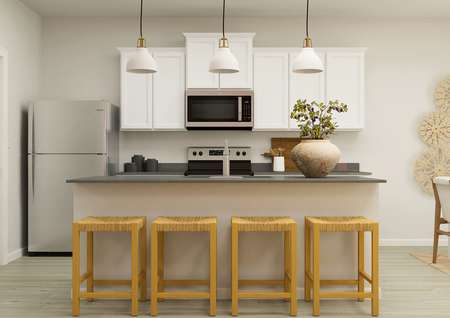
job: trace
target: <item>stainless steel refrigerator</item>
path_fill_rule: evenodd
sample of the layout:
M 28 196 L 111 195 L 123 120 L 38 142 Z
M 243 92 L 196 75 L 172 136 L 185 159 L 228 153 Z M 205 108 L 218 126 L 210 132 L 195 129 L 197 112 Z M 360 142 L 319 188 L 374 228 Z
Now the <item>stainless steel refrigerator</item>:
M 113 174 L 117 173 L 118 163 L 119 108 L 104 101 L 75 101 L 71 102 L 57 101 L 40 101 L 29 106 L 28 120 L 28 255 L 39 255 L 51 253 L 71 252 L 71 226 L 73 219 L 73 198 L 71 185 L 65 183 L 66 179 L 75 177 L 94 176 Z

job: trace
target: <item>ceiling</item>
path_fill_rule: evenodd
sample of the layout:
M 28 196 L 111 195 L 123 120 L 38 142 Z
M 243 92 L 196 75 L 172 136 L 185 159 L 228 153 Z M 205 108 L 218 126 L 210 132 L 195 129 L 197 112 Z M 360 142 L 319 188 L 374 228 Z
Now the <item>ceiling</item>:
M 379 18 L 450 18 L 450 0 L 311 0 L 311 16 L 334 17 Z M 116 16 L 137 16 L 138 0 L 20 0 L 42 16 Z M 227 14 L 231 16 L 293 16 L 304 15 L 306 0 L 227 0 Z M 221 0 L 145 0 L 144 4 L 145 16 L 216 16 L 221 14 Z

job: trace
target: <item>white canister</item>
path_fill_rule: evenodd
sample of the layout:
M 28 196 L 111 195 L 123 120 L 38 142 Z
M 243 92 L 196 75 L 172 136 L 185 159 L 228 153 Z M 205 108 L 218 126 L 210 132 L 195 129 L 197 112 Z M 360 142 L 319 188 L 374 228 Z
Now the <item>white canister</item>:
M 276 172 L 284 172 L 285 170 L 285 158 L 282 156 L 274 156 L 273 159 L 273 171 Z

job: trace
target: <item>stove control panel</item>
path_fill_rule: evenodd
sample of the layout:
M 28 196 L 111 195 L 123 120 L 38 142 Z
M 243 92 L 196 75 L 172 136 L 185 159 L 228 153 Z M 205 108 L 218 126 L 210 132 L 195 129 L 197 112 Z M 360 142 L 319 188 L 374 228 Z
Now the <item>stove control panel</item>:
M 188 147 L 188 161 L 203 161 L 222 160 L 224 152 L 224 147 Z M 251 147 L 229 147 L 230 156 L 230 160 L 251 160 Z

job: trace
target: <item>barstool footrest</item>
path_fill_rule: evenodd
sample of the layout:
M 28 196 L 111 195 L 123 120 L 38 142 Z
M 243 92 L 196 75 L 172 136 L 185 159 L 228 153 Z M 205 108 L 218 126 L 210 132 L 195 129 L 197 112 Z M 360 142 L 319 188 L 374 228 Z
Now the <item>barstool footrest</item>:
M 80 298 L 85 299 L 131 299 L 131 292 L 117 291 L 99 291 L 95 292 L 81 292 L 80 294 Z
M 94 286 L 131 286 L 131 280 L 117 280 L 101 279 L 97 279 L 99 280 L 94 280 Z
M 259 291 L 250 291 L 248 292 L 238 292 L 238 298 L 241 299 L 288 299 L 292 296 L 289 292 L 279 292 Z
M 209 299 L 210 297 L 210 293 L 208 292 L 202 292 L 176 291 L 165 291 L 163 292 L 158 292 L 157 294 L 157 298 L 160 299 Z
M 323 286 L 337 286 L 354 285 L 358 285 L 358 280 L 350 280 L 352 279 L 344 280 L 335 279 L 333 280 L 320 280 L 320 285 Z
M 365 292 L 349 291 L 334 291 L 332 292 L 322 292 L 319 294 L 320 298 L 339 298 L 350 299 L 367 298 L 371 298 L 373 293 L 369 292 Z
M 209 286 L 210 283 L 209 280 L 194 280 L 190 279 L 174 280 L 161 280 L 161 279 L 158 281 L 162 284 L 160 285 L 165 287 L 168 286 L 189 286 L 202 285 Z
M 285 281 L 283 280 L 267 280 L 247 279 L 243 279 L 238 281 L 239 286 L 280 286 L 284 285 Z

